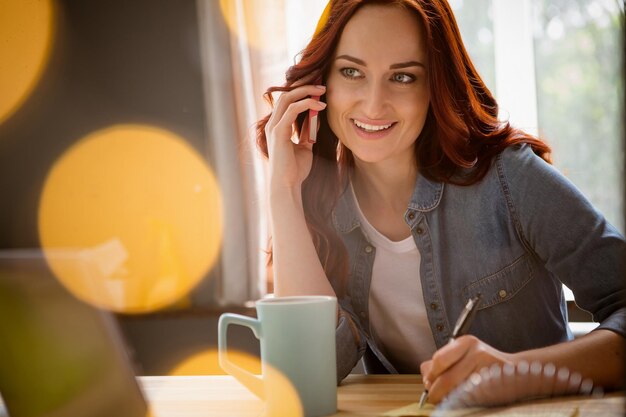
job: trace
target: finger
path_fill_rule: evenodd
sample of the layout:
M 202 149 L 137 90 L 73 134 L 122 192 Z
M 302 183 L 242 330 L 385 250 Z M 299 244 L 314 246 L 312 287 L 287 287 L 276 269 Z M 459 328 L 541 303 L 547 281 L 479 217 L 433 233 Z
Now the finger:
M 430 371 L 432 367 L 432 360 L 427 360 L 429 361 L 425 361 L 420 364 L 420 372 L 422 376 L 422 380 L 425 388 L 426 389 L 428 390 L 430 386 L 430 378 L 429 380 Z
M 279 131 L 284 130 L 292 133 L 292 128 L 298 115 L 304 111 L 313 110 L 321 111 L 326 108 L 326 103 L 309 98 L 289 104 L 281 119 L 273 129 Z M 308 141 L 308 132 L 306 138 L 301 138 L 300 142 Z
M 290 140 L 297 144 L 302 142 L 297 135 L 294 129 L 295 124 L 298 114 L 311 109 L 319 111 L 323 110 L 326 106 L 326 103 L 322 103 L 310 98 L 308 98 L 292 103 L 291 103 L 279 121 L 275 121 L 272 126 L 269 122 L 265 127 L 265 132 L 269 147 L 275 142 L 274 138 L 278 136 L 284 138 L 285 141 Z
M 277 100 L 270 118 L 270 123 L 272 120 L 277 121 L 282 119 L 284 113 L 289 106 L 294 102 L 299 101 L 308 96 L 321 95 L 325 93 L 326 87 L 324 86 L 308 85 L 304 85 L 287 92 L 282 93 Z
M 435 379 L 433 380 L 429 389 L 429 398 L 432 403 L 438 403 L 460 384 L 467 380 L 476 370 L 476 359 L 474 354 L 470 350 L 462 358 Z
M 451 341 L 446 345 L 440 349 L 434 354 L 432 359 L 433 363 L 427 378 L 433 381 L 453 366 L 466 355 L 471 346 L 477 342 L 477 339 L 470 336 L 465 336 Z

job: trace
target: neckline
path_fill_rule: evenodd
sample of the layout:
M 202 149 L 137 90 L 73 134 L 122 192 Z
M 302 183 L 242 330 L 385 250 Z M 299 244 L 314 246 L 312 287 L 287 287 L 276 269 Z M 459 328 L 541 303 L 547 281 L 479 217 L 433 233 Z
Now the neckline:
M 375 228 L 367 219 L 362 211 L 357 198 L 351 180 L 349 184 L 350 191 L 362 228 L 368 240 L 377 245 L 381 245 L 387 248 L 391 249 L 395 252 L 404 252 L 416 248 L 416 246 L 412 234 L 402 240 L 396 241 L 390 239 Z

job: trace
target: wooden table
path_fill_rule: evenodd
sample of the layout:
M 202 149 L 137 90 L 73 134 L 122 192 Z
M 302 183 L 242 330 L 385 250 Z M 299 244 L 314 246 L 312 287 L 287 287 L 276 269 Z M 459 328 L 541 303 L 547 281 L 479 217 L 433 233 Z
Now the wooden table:
M 155 417 L 260 417 L 263 407 L 262 402 L 230 376 L 191 376 L 189 377 L 140 377 L 139 380 L 152 407 Z M 352 416 L 377 416 L 389 411 L 416 402 L 423 388 L 420 377 L 409 375 L 350 375 L 341 385 L 338 390 L 338 412 L 335 417 Z M 577 417 L 598 416 L 596 417 L 624 416 L 626 400 L 623 393 L 613 393 L 599 399 L 572 397 L 522 404 L 504 409 L 488 409 L 471 415 L 476 416 L 496 415 L 505 411 L 505 415 L 514 416 L 547 416 L 546 410 L 555 410 L 562 406 L 563 411 L 578 409 Z M 515 409 L 519 414 L 511 414 Z

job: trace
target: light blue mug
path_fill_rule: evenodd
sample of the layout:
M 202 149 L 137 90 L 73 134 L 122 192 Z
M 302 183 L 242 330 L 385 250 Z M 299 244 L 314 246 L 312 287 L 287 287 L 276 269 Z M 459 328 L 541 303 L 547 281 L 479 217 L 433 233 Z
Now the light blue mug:
M 223 370 L 233 376 L 265 402 L 265 416 L 275 416 L 284 414 L 285 392 L 280 386 L 280 379 L 286 377 L 297 393 L 305 416 L 310 417 L 324 416 L 335 413 L 337 409 L 337 391 L 335 331 L 337 308 L 336 298 L 327 296 L 294 296 L 264 299 L 256 302 L 257 319 L 236 314 L 226 313 L 220 317 L 218 328 L 219 363 Z M 235 324 L 249 327 L 260 341 L 262 375 L 252 374 L 228 360 L 227 329 L 230 324 Z

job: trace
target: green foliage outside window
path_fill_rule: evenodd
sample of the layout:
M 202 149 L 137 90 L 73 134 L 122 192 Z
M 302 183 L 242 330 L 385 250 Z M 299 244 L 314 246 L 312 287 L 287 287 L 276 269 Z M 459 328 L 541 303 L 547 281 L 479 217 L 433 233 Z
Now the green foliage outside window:
M 584 192 L 611 222 L 623 231 L 622 210 L 622 187 L 623 169 L 622 128 L 621 121 L 624 86 L 621 74 L 622 56 L 621 26 L 624 18 L 623 9 L 618 0 L 533 0 L 535 11 L 535 55 L 539 129 L 541 136 L 553 146 L 555 165 Z

